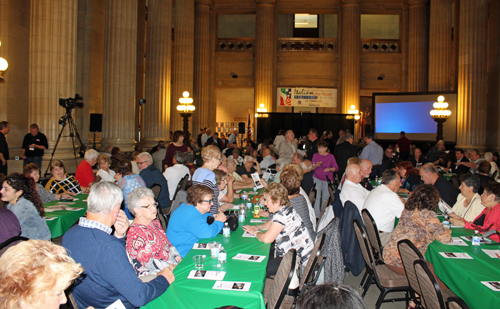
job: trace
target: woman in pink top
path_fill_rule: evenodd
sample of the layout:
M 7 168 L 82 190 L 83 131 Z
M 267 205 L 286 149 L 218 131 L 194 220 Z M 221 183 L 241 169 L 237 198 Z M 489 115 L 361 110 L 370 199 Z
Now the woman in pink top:
M 320 141 L 318 144 L 318 153 L 314 154 L 312 161 L 312 171 L 314 169 L 313 180 L 316 185 L 317 194 L 315 203 L 314 207 L 316 215 L 316 217 L 319 217 L 322 208 L 329 197 L 328 185 L 326 177 L 333 181 L 333 172 L 338 171 L 338 166 L 336 161 L 333 155 L 327 152 L 328 150 L 328 142 L 324 141 Z

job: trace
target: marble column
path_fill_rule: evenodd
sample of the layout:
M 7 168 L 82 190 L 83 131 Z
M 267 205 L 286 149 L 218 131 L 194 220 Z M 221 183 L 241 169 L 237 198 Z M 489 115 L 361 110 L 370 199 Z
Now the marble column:
M 276 47 L 274 39 L 275 19 L 275 11 L 276 0 L 257 0 L 256 27 L 255 62 L 255 111 L 262 102 L 269 112 L 273 109 L 273 95 L 275 92 L 273 88 L 274 65 L 274 51 Z
M 121 0 L 119 1 L 107 1 L 106 11 L 104 69 L 103 106 L 103 136 L 102 145 L 107 146 L 111 145 L 120 147 L 122 151 L 131 151 L 135 141 L 136 75 L 137 31 L 137 22 L 138 10 L 137 1 L 131 0 Z
M 487 85 L 487 58 L 488 42 L 487 38 L 488 32 L 488 0 L 461 0 L 460 5 L 459 28 L 460 26 L 459 39 L 458 95 L 457 118 L 457 147 L 464 148 L 473 148 L 484 149 L 486 141 L 486 131 Z
M 173 21 L 174 25 L 174 47 L 173 56 L 172 79 L 171 104 L 170 131 L 183 130 L 183 119 L 179 114 L 176 109 L 183 92 L 187 90 L 192 98 L 193 94 L 194 50 L 194 34 L 195 0 L 176 0 L 175 4 Z M 189 120 L 190 126 L 192 125 L 192 119 Z
M 489 25 L 488 37 L 489 42 L 488 61 L 488 98 L 487 129 L 487 137 L 486 144 L 490 150 L 495 150 L 500 148 L 500 127 L 498 124 L 498 120 L 500 117 L 500 43 L 498 39 L 500 36 L 500 19 L 497 17 L 500 16 L 500 1 L 494 1 L 489 3 Z
M 147 147 L 156 145 L 159 140 L 168 140 L 169 136 L 171 108 L 171 58 L 172 42 L 171 38 L 172 30 L 172 0 L 149 0 L 148 7 L 147 35 L 145 91 L 146 104 L 144 106 L 144 118 L 143 122 L 144 130 L 144 140 Z
M 429 46 L 429 67 L 428 90 L 431 91 L 451 91 L 451 83 L 452 73 L 451 69 L 452 61 L 452 0 L 433 0 L 430 4 L 430 23 Z
M 77 0 L 57 1 L 32 1 L 31 6 L 30 48 L 29 71 L 29 96 L 30 106 L 29 113 L 30 123 L 37 123 L 49 140 L 49 149 L 46 153 L 47 157 L 53 148 L 62 127 L 58 122 L 60 117 L 66 115 L 66 109 L 58 105 L 58 99 L 74 97 L 76 89 L 76 54 L 77 11 L 78 9 Z M 58 158 L 73 158 L 73 149 L 69 133 L 69 125 L 67 125 L 54 155 Z M 75 144 L 79 145 L 77 139 Z
M 409 22 L 408 67 L 408 92 L 423 92 L 427 91 L 428 69 L 428 29 L 427 22 L 428 18 L 427 13 L 428 10 L 427 5 L 430 0 L 408 0 L 409 10 Z
M 359 110 L 360 94 L 360 86 L 361 36 L 360 32 L 361 14 L 360 4 L 362 0 L 342 0 L 342 23 L 341 46 L 342 77 L 341 86 L 342 113 L 346 113 L 350 109 L 351 105 L 355 105 Z
M 194 89 L 193 98 L 196 109 L 193 116 L 193 126 L 192 137 L 195 138 L 199 133 L 201 128 L 209 126 L 209 118 L 210 110 L 215 108 L 215 105 L 210 107 L 210 72 L 211 40 L 210 31 L 211 27 L 210 16 L 211 15 L 210 8 L 212 4 L 212 0 L 196 0 L 195 7 L 195 32 L 194 36 L 195 40 L 194 57 Z

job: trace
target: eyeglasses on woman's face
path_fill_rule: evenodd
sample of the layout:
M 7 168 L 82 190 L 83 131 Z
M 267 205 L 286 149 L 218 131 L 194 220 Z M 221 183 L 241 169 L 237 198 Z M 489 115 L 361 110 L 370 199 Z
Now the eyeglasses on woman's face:
M 152 210 L 152 209 L 156 209 L 157 205 L 158 207 L 158 202 L 154 202 L 146 206 L 141 206 L 141 208 L 144 208 Z
M 209 203 L 209 204 L 213 204 L 213 200 L 211 199 L 209 200 L 202 200 L 202 202 Z

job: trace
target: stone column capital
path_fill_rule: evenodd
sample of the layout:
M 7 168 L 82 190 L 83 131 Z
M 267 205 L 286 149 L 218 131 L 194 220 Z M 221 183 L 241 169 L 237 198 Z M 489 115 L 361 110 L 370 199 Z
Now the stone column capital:
M 213 2 L 212 0 L 195 0 L 195 5 L 200 5 L 211 6 Z
M 427 5 L 429 2 L 429 0 L 408 0 L 408 4 L 410 7 L 414 6 Z
M 273 7 L 276 3 L 276 0 L 256 0 L 256 2 L 257 6 L 264 5 L 273 5 Z
M 342 5 L 360 5 L 360 4 L 362 0 L 342 0 Z

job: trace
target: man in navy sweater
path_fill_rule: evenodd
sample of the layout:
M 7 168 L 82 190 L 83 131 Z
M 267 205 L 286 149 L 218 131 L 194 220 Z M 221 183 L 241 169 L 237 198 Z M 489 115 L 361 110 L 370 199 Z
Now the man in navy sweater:
M 146 283 L 142 282 L 137 276 L 128 259 L 125 247 L 125 238 L 129 223 L 126 216 L 120 208 L 123 197 L 120 187 L 110 182 L 100 182 L 93 186 L 88 197 L 88 208 L 86 218 L 80 218 L 79 224 L 72 227 L 63 237 L 62 246 L 66 248 L 69 254 L 77 263 L 81 263 L 85 270 L 81 277 L 74 282 L 73 289 L 73 294 L 79 307 L 84 308 L 91 306 L 98 308 L 105 308 L 119 299 L 126 308 L 137 308 L 146 304 L 164 293 L 169 286 L 175 279 L 172 271 L 168 268 L 163 269 L 156 278 Z M 115 234 L 111 235 L 113 225 L 115 229 Z
M 168 187 L 168 183 L 161 171 L 156 168 L 153 164 L 153 159 L 151 155 L 147 152 L 143 152 L 137 156 L 136 160 L 138 167 L 140 171 L 140 175 L 143 179 L 145 183 L 148 188 L 156 183 L 160 185 L 161 189 L 160 193 L 158 197 L 158 201 L 162 209 L 169 207 L 170 203 L 169 191 Z

